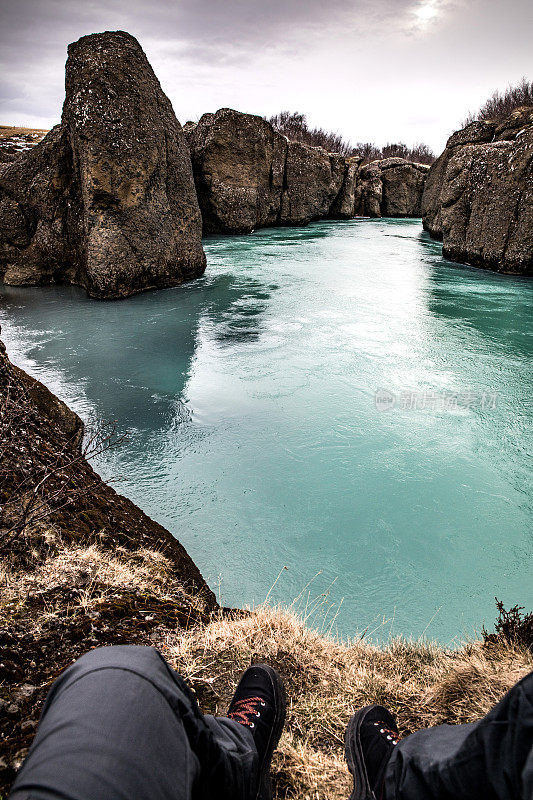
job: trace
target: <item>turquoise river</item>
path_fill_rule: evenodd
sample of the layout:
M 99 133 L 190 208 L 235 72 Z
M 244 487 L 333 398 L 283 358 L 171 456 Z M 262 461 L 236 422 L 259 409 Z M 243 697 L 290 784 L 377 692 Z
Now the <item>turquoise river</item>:
M 88 422 L 115 420 L 128 441 L 98 458 L 98 472 L 179 537 L 225 605 L 258 604 L 266 598 L 295 606 L 317 626 L 348 636 L 363 633 L 378 641 L 395 634 L 433 638 L 452 645 L 495 619 L 494 598 L 533 607 L 532 443 L 533 385 L 533 282 L 453 264 L 441 258 L 441 246 L 422 233 L 419 220 L 362 220 L 323 222 L 301 229 L 271 229 L 240 237 L 212 237 L 204 241 L 209 265 L 204 278 L 176 289 L 146 293 L 121 302 L 90 301 L 79 288 L 0 288 L 2 336 L 14 361 L 45 382 Z

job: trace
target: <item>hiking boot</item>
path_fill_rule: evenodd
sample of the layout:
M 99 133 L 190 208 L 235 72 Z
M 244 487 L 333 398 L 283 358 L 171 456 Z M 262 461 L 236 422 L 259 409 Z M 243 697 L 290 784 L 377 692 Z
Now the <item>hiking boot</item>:
M 241 678 L 229 707 L 227 717 L 249 728 L 252 734 L 257 749 L 259 762 L 259 780 L 257 792 L 255 796 L 256 800 L 269 800 L 273 797 L 270 775 L 270 767 L 273 753 L 279 741 L 285 720 L 286 704 L 284 688 L 281 678 L 275 670 L 267 665 L 259 664 L 248 668 Z
M 385 770 L 391 756 L 400 738 L 395 719 L 387 709 L 379 705 L 370 705 L 360 710 L 351 717 L 345 735 L 345 755 L 349 769 L 354 779 L 354 787 L 349 800 L 380 800 L 382 795 Z

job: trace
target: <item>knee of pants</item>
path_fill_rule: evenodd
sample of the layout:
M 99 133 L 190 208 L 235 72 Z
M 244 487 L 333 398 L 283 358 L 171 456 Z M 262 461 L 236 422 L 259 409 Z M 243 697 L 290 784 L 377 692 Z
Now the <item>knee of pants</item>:
M 168 677 L 169 669 L 164 659 L 156 649 L 148 646 L 128 645 L 119 645 L 102 647 L 91 650 L 84 654 L 65 670 L 54 683 L 47 698 L 43 712 L 58 692 L 85 674 L 96 670 L 112 668 L 126 669 L 147 677 L 160 674 Z

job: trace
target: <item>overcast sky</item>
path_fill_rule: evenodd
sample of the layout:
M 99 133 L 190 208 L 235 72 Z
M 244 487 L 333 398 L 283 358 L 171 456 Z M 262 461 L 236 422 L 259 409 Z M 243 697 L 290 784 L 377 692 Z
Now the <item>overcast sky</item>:
M 374 141 L 381 146 L 388 141 L 425 142 L 440 153 L 447 138 L 471 109 L 475 110 L 495 88 L 502 89 L 524 76 L 533 79 L 533 0 L 0 0 L 0 123 L 49 128 L 59 121 L 64 94 L 64 68 L 67 44 L 88 33 L 120 29 L 128 31 L 139 39 L 181 123 L 224 106 L 268 116 L 282 109 L 304 112 L 311 123 L 342 133 L 349 141 Z

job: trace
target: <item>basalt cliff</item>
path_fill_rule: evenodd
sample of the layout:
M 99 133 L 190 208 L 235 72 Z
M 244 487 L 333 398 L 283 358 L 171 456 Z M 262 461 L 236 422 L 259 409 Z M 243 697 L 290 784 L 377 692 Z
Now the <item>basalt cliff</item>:
M 430 169 L 426 182 L 422 202 L 423 224 L 432 237 L 443 240 L 443 255 L 453 261 L 463 262 L 500 272 L 533 275 L 533 106 L 515 110 L 506 121 L 500 124 L 481 121 L 473 122 L 450 137 L 443 153 Z

